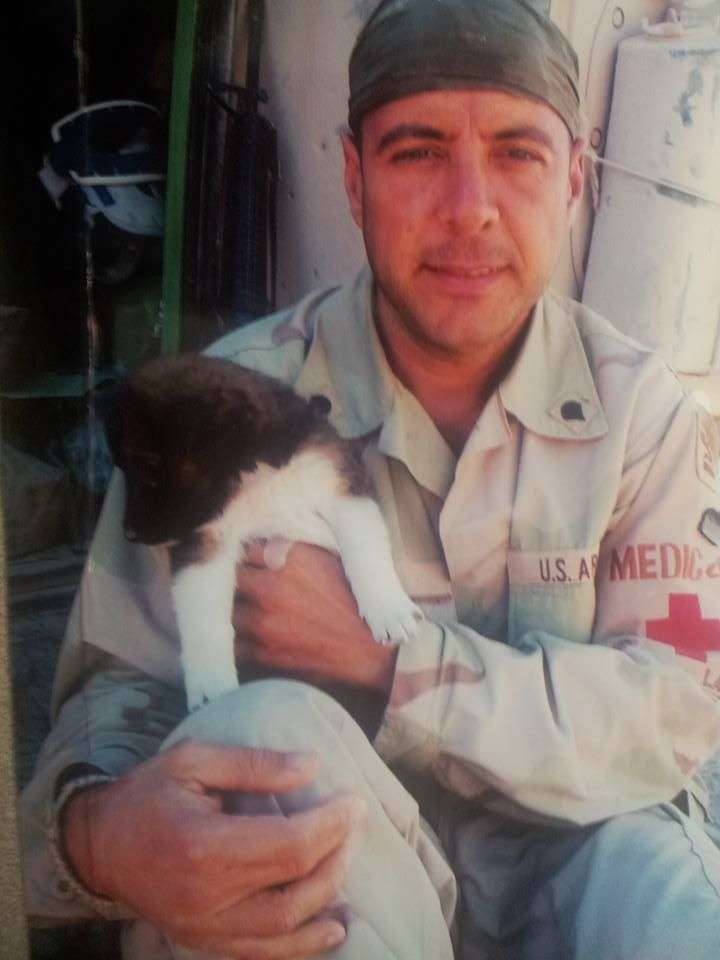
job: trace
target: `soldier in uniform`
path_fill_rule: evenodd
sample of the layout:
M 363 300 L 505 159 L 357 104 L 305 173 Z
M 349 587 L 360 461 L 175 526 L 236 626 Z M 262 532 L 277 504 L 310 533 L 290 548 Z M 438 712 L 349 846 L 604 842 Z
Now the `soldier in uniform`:
M 54 699 L 55 724 L 24 799 L 27 903 L 41 917 L 126 917 L 126 956 L 181 956 L 183 950 L 240 958 L 334 957 L 539 960 L 662 960 L 679 955 L 715 960 L 720 950 L 720 862 L 698 772 L 720 740 L 720 623 L 717 456 L 714 428 L 662 361 L 583 306 L 548 292 L 549 279 L 582 191 L 584 153 L 576 55 L 539 0 L 382 0 L 357 40 L 350 63 L 350 129 L 344 137 L 345 181 L 351 212 L 364 237 L 369 265 L 353 280 L 225 337 L 209 351 L 282 378 L 303 395 L 322 393 L 331 400 L 334 426 L 360 445 L 389 529 L 400 578 L 427 615 L 418 640 L 399 649 L 376 645 L 359 616 L 336 556 L 296 543 L 281 563 L 258 545 L 238 573 L 236 627 L 245 659 L 374 692 L 381 705 L 369 738 L 333 700 L 308 685 L 286 681 L 255 682 L 186 719 L 166 564 L 158 550 L 126 543 L 121 536 L 122 480 L 114 480 L 61 654 Z M 232 816 L 218 797 L 229 790 L 235 797 Z

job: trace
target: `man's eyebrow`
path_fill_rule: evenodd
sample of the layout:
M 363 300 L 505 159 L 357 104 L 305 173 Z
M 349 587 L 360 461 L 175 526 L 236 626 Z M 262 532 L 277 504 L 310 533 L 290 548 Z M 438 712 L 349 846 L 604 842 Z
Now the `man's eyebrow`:
M 553 139 L 547 132 L 540 127 L 533 125 L 523 125 L 499 130 L 493 136 L 494 141 L 519 140 L 532 140 L 546 147 L 556 153 L 557 148 Z
M 399 124 L 388 131 L 382 136 L 375 151 L 379 153 L 398 141 L 406 139 L 428 139 L 436 141 L 442 141 L 446 139 L 445 135 L 441 130 L 427 125 L 417 124 Z

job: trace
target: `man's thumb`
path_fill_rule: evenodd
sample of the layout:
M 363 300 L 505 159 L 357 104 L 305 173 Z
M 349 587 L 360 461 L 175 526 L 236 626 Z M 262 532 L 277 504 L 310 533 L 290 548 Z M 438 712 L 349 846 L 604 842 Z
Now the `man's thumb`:
M 263 793 L 285 792 L 306 784 L 317 774 L 318 758 L 314 753 L 284 752 L 214 744 L 189 738 L 179 741 L 167 749 L 166 759 L 173 774 L 182 778 L 191 778 L 198 781 L 208 788 L 222 790 L 244 790 Z

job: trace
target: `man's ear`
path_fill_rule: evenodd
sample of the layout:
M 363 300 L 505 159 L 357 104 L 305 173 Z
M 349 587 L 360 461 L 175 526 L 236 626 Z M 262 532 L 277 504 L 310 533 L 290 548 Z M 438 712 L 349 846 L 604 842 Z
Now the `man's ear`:
M 587 142 L 583 137 L 577 137 L 571 145 L 568 181 L 568 223 L 572 225 L 583 193 L 584 184 Z
M 363 230 L 363 198 L 362 169 L 361 160 L 358 148 L 352 135 L 348 130 L 340 134 L 345 164 L 344 179 L 345 188 L 348 199 L 352 217 L 357 226 Z

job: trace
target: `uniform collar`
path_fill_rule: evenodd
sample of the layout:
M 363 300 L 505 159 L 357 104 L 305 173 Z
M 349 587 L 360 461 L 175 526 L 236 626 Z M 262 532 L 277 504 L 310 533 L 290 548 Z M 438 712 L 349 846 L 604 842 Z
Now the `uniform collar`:
M 425 410 L 412 393 L 399 382 L 390 369 L 377 333 L 372 311 L 372 276 L 368 267 L 364 267 L 352 283 L 340 289 L 321 304 L 317 312 L 313 338 L 305 363 L 295 384 L 296 391 L 304 396 L 321 393 L 331 401 L 330 421 L 342 437 L 355 438 L 378 432 L 377 446 L 381 452 L 402 462 L 420 485 L 442 497 L 446 495 L 454 479 L 455 457 Z
M 570 440 L 585 440 L 597 438 L 607 433 L 608 426 L 582 340 L 573 315 L 572 303 L 548 292 L 534 308 L 527 335 L 516 361 L 498 390 L 503 407 L 520 421 L 526 429 L 546 437 Z
M 385 358 L 372 317 L 372 276 L 367 265 L 351 283 L 340 288 L 319 306 L 315 320 L 312 341 L 304 364 L 294 386 L 301 396 L 323 394 L 332 404 L 329 420 L 342 436 L 350 438 L 363 436 L 373 432 L 381 426 L 393 407 L 395 379 Z

